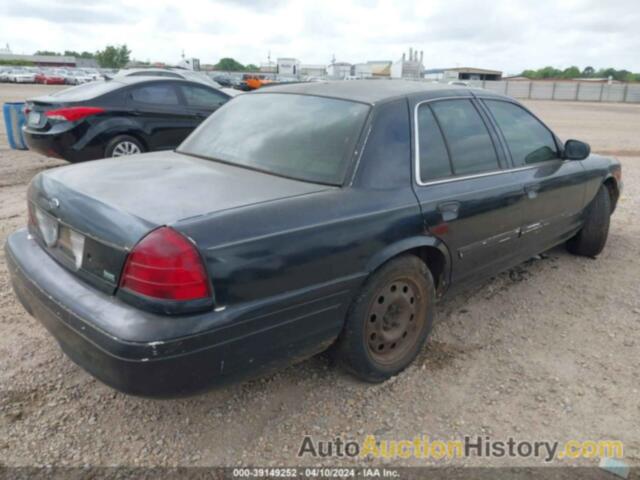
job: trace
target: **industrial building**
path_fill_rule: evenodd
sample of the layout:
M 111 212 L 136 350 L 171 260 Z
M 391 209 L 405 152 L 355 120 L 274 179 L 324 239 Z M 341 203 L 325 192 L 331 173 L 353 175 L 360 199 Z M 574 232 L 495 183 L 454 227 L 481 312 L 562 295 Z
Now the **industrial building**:
M 301 64 L 299 68 L 300 75 L 308 77 L 324 77 L 326 74 L 326 65 L 316 64 Z
M 424 78 L 429 80 L 445 82 L 455 81 L 478 80 L 498 81 L 502 79 L 502 72 L 493 70 L 469 67 L 458 67 L 454 68 L 430 69 L 424 71 L 423 74 Z
M 352 64 L 345 62 L 336 62 L 333 59 L 332 62 L 327 68 L 327 74 L 328 78 L 333 79 L 344 79 L 351 76 Z
M 299 75 L 300 61 L 294 58 L 277 58 L 277 66 L 276 73 L 283 76 L 295 77 Z
M 423 64 L 423 52 L 414 51 L 413 48 L 410 48 L 408 57 L 403 53 L 402 58 L 391 65 L 390 72 L 391 78 L 414 79 L 418 79 L 422 78 Z
M 391 71 L 392 61 L 382 60 L 384 61 L 368 61 L 365 63 L 358 63 L 353 65 L 352 70 L 352 75 L 361 78 L 389 78 L 391 75 Z

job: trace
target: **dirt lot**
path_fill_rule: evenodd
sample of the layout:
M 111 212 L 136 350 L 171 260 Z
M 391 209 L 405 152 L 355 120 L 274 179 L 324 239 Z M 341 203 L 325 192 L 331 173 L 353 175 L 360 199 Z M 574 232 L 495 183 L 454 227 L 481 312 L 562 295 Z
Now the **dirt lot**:
M 625 189 L 612 223 L 608 245 L 597 260 L 573 257 L 560 248 L 491 280 L 467 294 L 441 304 L 434 333 L 418 361 L 403 374 L 379 386 L 366 385 L 333 368 L 322 355 L 265 378 L 182 400 L 156 401 L 126 396 L 103 386 L 66 358 L 43 328 L 23 310 L 12 294 L 2 253 L 0 263 L 0 465 L 137 465 L 336 464 L 336 460 L 297 459 L 296 454 L 306 433 L 324 441 L 338 435 L 359 440 L 371 433 L 382 439 L 410 439 L 424 434 L 433 439 L 458 439 L 467 434 L 528 440 L 623 440 L 627 462 L 640 465 L 640 394 L 640 213 L 640 105 L 534 102 L 527 105 L 542 116 L 563 138 L 576 137 L 590 142 L 594 151 L 615 154 L 622 160 Z M 0 149 L 0 244 L 10 232 L 26 224 L 25 188 L 36 172 L 62 164 L 28 152 L 9 151 L 1 124 Z M 0 103 L 45 93 L 47 87 L 1 85 Z M 514 464 L 514 460 L 469 458 L 455 464 Z M 414 465 L 432 461 L 408 459 L 400 463 Z M 542 460 L 528 459 L 517 463 L 540 465 Z

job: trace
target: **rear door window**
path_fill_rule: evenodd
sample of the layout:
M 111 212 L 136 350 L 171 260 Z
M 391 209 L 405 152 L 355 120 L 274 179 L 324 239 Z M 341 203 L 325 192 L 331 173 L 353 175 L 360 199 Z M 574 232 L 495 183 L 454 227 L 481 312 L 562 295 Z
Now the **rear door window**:
M 172 106 L 180 104 L 174 85 L 167 83 L 165 84 L 158 84 L 146 85 L 133 88 L 131 92 L 131 96 L 132 100 L 138 103 L 160 106 Z
M 473 103 L 469 99 L 433 101 L 430 105 L 442 131 L 450 154 L 454 175 L 467 175 L 499 170 L 500 168 L 497 155 L 487 127 Z
M 437 180 L 451 176 L 453 173 L 447 148 L 439 126 L 428 104 L 421 104 L 418 109 L 418 135 L 419 157 L 419 176 L 422 183 L 433 180 Z
M 516 167 L 533 164 L 558 158 L 557 146 L 551 132 L 531 114 L 519 106 L 505 101 L 489 100 L 483 100 L 492 114 L 498 126 L 502 132 Z
M 228 99 L 227 97 L 212 90 L 204 87 L 185 85 L 180 85 L 181 90 L 185 98 L 187 106 L 205 109 L 213 109 L 225 103 Z

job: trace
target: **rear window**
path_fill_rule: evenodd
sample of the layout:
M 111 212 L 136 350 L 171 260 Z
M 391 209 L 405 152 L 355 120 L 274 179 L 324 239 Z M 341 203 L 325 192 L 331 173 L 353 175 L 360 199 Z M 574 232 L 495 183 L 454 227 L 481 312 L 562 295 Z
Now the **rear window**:
M 218 160 L 305 181 L 339 185 L 343 182 L 352 154 L 370 108 L 368 105 L 349 101 L 302 95 L 269 93 L 240 95 L 215 112 L 179 147 L 178 151 L 214 160 Z
M 121 83 L 112 81 L 94 81 L 94 82 L 83 84 L 51 94 L 50 96 L 58 99 L 61 101 L 81 101 L 91 99 L 100 96 L 118 89 L 123 86 Z

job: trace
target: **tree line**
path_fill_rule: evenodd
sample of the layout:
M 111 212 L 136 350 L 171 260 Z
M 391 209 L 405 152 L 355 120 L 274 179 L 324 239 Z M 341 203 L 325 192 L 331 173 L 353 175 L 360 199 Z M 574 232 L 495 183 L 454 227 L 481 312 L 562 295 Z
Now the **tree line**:
M 535 70 L 529 69 L 522 72 L 520 75 L 531 79 L 565 79 L 588 78 L 607 78 L 611 77 L 615 80 L 625 82 L 629 82 L 640 81 L 640 73 L 634 73 L 624 69 L 619 70 L 614 68 L 603 68 L 596 70 L 593 66 L 588 66 L 581 70 L 576 66 L 569 67 L 563 70 L 548 66 Z
M 53 51 L 43 50 L 36 51 L 34 55 L 59 56 L 71 56 L 84 59 L 95 59 L 99 66 L 103 68 L 110 68 L 117 69 L 125 67 L 129 63 L 131 51 L 126 44 L 117 46 L 109 45 L 102 50 L 99 50 L 93 53 L 86 51 L 81 52 L 66 50 L 62 53 Z
M 228 71 L 240 72 L 244 71 L 255 72 L 259 70 L 259 67 L 253 64 L 244 65 L 234 59 L 229 57 L 225 57 L 220 59 L 220 60 L 214 67 L 215 70 Z

